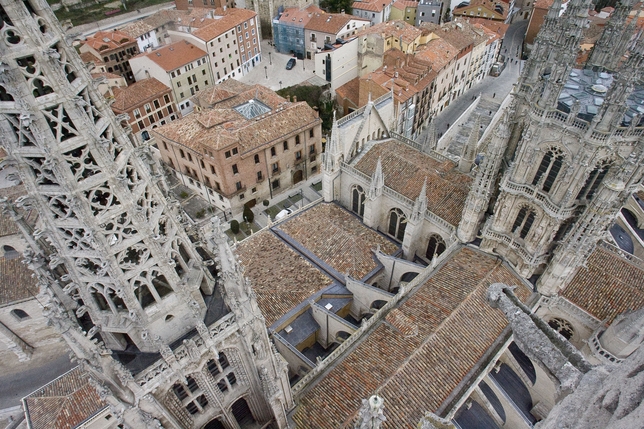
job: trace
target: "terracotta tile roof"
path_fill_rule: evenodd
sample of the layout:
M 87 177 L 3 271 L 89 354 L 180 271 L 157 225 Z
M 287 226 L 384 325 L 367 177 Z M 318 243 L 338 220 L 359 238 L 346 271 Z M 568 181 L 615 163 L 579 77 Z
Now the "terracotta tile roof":
M 33 298 L 39 293 L 39 289 L 34 278 L 32 278 L 33 272 L 22 263 L 22 257 L 11 259 L 0 257 L 0 306 L 27 299 Z
M 336 95 L 341 97 L 350 101 L 357 106 L 359 102 L 359 78 L 355 78 L 341 86 L 336 89 Z
M 476 27 L 480 25 L 496 34 L 502 39 L 509 27 L 509 25 L 502 22 L 488 19 L 480 18 L 475 18 L 467 17 L 468 22 Z M 462 18 L 458 18 L 459 21 Z
M 135 39 L 142 35 L 151 31 L 156 28 L 142 20 L 140 21 L 136 21 L 128 24 L 119 30 L 133 39 Z
M 419 58 L 430 63 L 433 70 L 440 71 L 454 59 L 458 53 L 458 49 L 445 40 L 438 38 L 430 41 L 419 49 L 416 54 L 417 58 Z
M 400 10 L 404 10 L 409 7 L 410 8 L 417 8 L 419 3 L 418 1 L 408 0 L 397 0 L 393 3 L 392 7 L 393 7 Z
M 96 67 L 97 67 L 101 66 L 106 64 L 105 63 L 101 58 L 97 58 L 96 56 L 89 52 L 84 52 L 80 54 L 81 60 L 85 63 L 90 63 L 90 62 L 94 63 Z
M 437 25 L 432 23 L 422 23 L 420 28 L 426 28 L 458 49 L 459 51 L 471 45 L 477 45 L 487 39 L 475 32 L 470 25 L 470 24 L 462 20 L 461 21 L 446 23 L 441 25 Z
M 256 294 L 258 305 L 266 320 L 266 325 L 270 326 L 289 311 L 312 295 L 316 292 L 329 286 L 333 281 L 321 272 L 282 241 L 269 230 L 264 230 L 248 238 L 236 246 L 236 252 L 245 269 L 245 275 L 251 282 L 253 290 Z
M 338 13 L 329 13 L 319 12 L 313 14 L 313 15 L 305 26 L 307 30 L 317 31 L 325 33 L 336 34 L 340 32 L 351 20 L 362 20 L 359 18 L 353 15 Z M 367 24 L 371 21 L 365 19 L 361 19 Z
M 256 85 L 248 90 L 218 103 L 211 109 L 206 109 L 157 128 L 152 132 L 164 137 L 199 151 L 206 147 L 218 150 L 236 144 L 240 146 L 241 155 L 245 156 L 267 143 L 275 141 L 292 130 L 307 126 L 312 126 L 320 121 L 315 112 L 306 102 L 290 103 L 270 90 L 260 85 Z M 269 113 L 248 119 L 233 109 L 233 108 L 255 98 L 272 109 Z
M 212 9 L 196 8 L 186 10 L 161 10 L 143 19 L 143 22 L 152 28 L 157 29 L 163 26 L 172 23 L 188 25 L 191 21 L 194 27 L 198 26 L 201 21 L 208 19 L 216 12 Z
M 585 267 L 581 267 L 572 280 L 563 291 L 561 295 L 597 318 L 610 324 L 617 315 L 629 310 L 635 310 L 644 306 L 644 271 L 626 260 L 617 254 L 600 247 L 598 247 L 590 256 Z
M 108 405 L 101 399 L 95 389 L 89 382 L 89 375 L 77 367 L 32 393 L 25 398 L 26 414 L 30 429 L 70 429 L 92 416 Z
M 223 16 L 220 18 L 209 21 L 209 23 L 201 28 L 193 32 L 193 35 L 207 42 L 223 34 L 237 26 L 255 17 L 256 13 L 253 11 L 247 9 L 235 8 L 230 8 L 225 11 L 222 10 Z
M 463 7 L 458 8 L 458 7 L 454 9 L 453 14 L 459 14 L 470 11 L 478 12 L 479 8 L 484 12 L 486 11 L 490 13 L 487 17 L 491 17 L 491 14 L 493 14 L 497 17 L 493 19 L 500 19 L 502 20 L 508 16 L 509 10 L 509 6 L 506 2 L 502 1 L 476 0 L 471 0 L 469 4 Z M 502 13 L 500 13 L 494 8 L 497 6 L 501 6 Z
M 194 102 L 202 108 L 211 107 L 221 102 L 229 99 L 254 88 L 254 86 L 243 83 L 234 79 L 227 79 L 221 83 L 207 88 L 199 92 L 193 99 Z M 282 97 L 281 101 L 285 101 Z
M 104 77 L 108 79 L 122 79 L 125 83 L 125 78 L 122 76 L 113 73 L 107 72 L 99 72 L 97 73 L 91 73 L 92 78 Z
M 532 293 L 515 275 L 495 258 L 468 248 L 462 248 L 424 284 L 397 309 L 399 313 L 387 316 L 387 323 L 382 323 L 344 359 L 335 365 L 325 377 L 302 396 L 293 417 L 299 429 L 324 429 L 351 428 L 362 399 L 376 393 L 385 398 L 385 416 L 384 429 L 415 428 L 425 411 L 435 412 L 477 363 L 508 324 L 502 313 L 487 304 L 485 297 L 489 284 L 500 282 L 518 286 L 515 292 L 524 302 Z M 417 330 L 417 335 L 401 332 L 395 325 L 403 321 L 403 315 Z
M 427 178 L 427 209 L 456 226 L 460 221 L 462 211 L 472 180 L 468 175 L 460 173 L 454 168 L 455 164 L 451 161 L 440 162 L 403 143 L 391 139 L 375 145 L 364 154 L 354 167 L 371 177 L 380 157 L 386 186 L 413 200 L 417 198 L 422 188 L 425 178 Z
M 324 11 L 318 7 L 312 4 L 307 7 L 303 9 L 297 8 L 289 8 L 285 9 L 281 16 L 279 20 L 280 24 L 293 26 L 300 27 L 305 27 L 309 21 L 315 13 L 323 13 Z
M 91 47 L 100 53 L 109 52 L 117 49 L 121 49 L 137 42 L 132 38 L 123 32 L 116 30 L 110 31 L 100 31 L 87 38 L 85 44 Z
M 148 53 L 143 53 L 136 57 L 146 56 L 166 71 L 172 71 L 207 55 L 204 51 L 186 41 L 180 41 L 162 47 Z
M 394 254 L 398 249 L 398 245 L 382 235 L 364 225 L 357 217 L 335 204 L 324 203 L 318 205 L 291 219 L 279 225 L 280 229 L 297 241 L 323 261 L 341 274 L 349 273 L 352 277 L 361 279 L 377 267 L 372 250 L 380 246 L 381 251 L 387 254 Z
M 395 37 L 407 43 L 411 43 L 422 34 L 421 30 L 403 21 L 399 20 L 397 21 L 391 21 L 380 23 L 362 30 L 358 33 L 360 36 L 368 34 L 379 34 L 385 37 Z
M 375 12 L 382 12 L 386 5 L 390 3 L 389 1 L 373 0 L 367 1 L 355 1 L 352 5 L 352 9 L 357 9 L 370 11 Z
M 142 105 L 144 102 L 161 97 L 163 94 L 171 92 L 169 87 L 154 78 L 149 78 L 144 80 L 138 81 L 127 87 L 115 90 L 113 95 L 115 95 L 113 104 L 111 105 L 112 109 L 122 112 L 126 111 L 131 108 Z

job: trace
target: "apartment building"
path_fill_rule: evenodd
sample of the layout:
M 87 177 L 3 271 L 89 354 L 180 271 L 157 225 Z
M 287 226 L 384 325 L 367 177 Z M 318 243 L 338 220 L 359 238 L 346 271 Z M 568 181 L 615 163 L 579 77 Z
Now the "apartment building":
M 183 117 L 192 112 L 194 106 L 190 98 L 202 90 L 213 85 L 213 79 L 207 53 L 186 41 L 179 41 L 147 53 L 143 53 L 129 61 L 137 81 L 153 77 L 171 89 L 175 100 L 179 107 L 180 112 Z
M 157 37 L 156 28 L 143 20 L 139 20 L 128 24 L 119 30 L 131 38 L 136 40 L 139 52 L 143 52 L 147 50 L 157 48 L 160 44 L 160 38 Z
M 294 55 L 301 60 L 306 56 L 306 42 L 305 27 L 315 14 L 325 13 L 320 8 L 315 5 L 310 5 L 305 8 L 294 7 L 285 9 L 276 16 L 272 21 L 273 33 L 273 40 L 276 51 L 281 53 Z
M 132 57 L 136 56 L 139 52 L 137 41 L 133 38 L 122 32 L 117 30 L 112 31 L 100 31 L 87 38 L 85 42 L 80 46 L 79 50 L 81 54 L 88 53 L 101 60 L 105 63 L 106 72 L 116 74 L 124 77 L 129 85 L 135 81 L 133 73 L 128 62 Z
M 423 23 L 428 23 L 439 24 L 442 22 L 443 6 L 443 2 L 439 0 L 420 0 L 418 4 L 416 16 L 416 20 L 414 25 L 419 26 Z
M 420 2 L 413 0 L 396 0 L 392 5 L 390 16 L 390 20 L 394 21 L 399 20 L 403 21 L 410 25 L 414 26 L 416 22 L 417 12 L 417 8 Z
M 315 67 L 314 71 L 316 75 L 330 83 L 332 92 L 349 81 L 358 77 L 359 72 L 357 55 L 358 49 L 358 37 L 348 40 L 340 40 L 337 42 L 324 44 L 324 48 L 319 50 L 314 56 L 315 63 Z
M 161 126 L 181 117 L 173 97 L 172 90 L 155 78 L 149 78 L 137 82 L 125 88 L 114 88 L 114 101 L 110 107 L 116 115 L 125 114 L 129 116 L 128 122 L 132 129 L 132 133 L 138 136 L 145 141 L 150 139 L 150 131 L 157 126 Z
M 391 21 L 383 23 L 364 29 L 358 34 L 359 42 L 358 51 L 359 75 L 361 76 L 374 71 L 383 66 L 383 55 L 389 50 L 395 48 L 405 53 L 414 53 L 419 46 L 426 42 L 421 30 L 403 21 Z
M 370 21 L 365 19 L 359 18 L 343 13 L 331 13 L 317 12 L 313 14 L 304 27 L 306 58 L 311 59 L 315 53 L 333 45 L 337 42 L 341 43 L 355 36 L 357 32 L 370 26 Z
M 440 113 L 452 100 L 455 96 L 454 87 L 454 77 L 456 74 L 456 67 L 458 50 L 444 39 L 438 38 L 429 41 L 416 55 L 417 58 L 430 63 L 437 74 L 434 92 L 430 102 L 432 115 Z
M 366 0 L 364 1 L 355 1 L 352 5 L 352 11 L 353 15 L 362 18 L 368 19 L 371 23 L 373 25 L 389 21 L 391 13 L 393 1 L 391 0 Z
M 195 43 L 199 43 L 208 54 L 214 80 L 219 83 L 228 78 L 244 75 L 261 61 L 261 49 L 257 13 L 246 9 L 232 9 L 215 9 L 213 22 L 193 32 L 192 35 Z
M 172 168 L 179 179 L 213 205 L 226 212 L 240 213 L 245 204 L 250 206 L 288 190 L 295 184 L 320 172 L 321 134 L 321 120 L 316 112 L 305 102 L 289 101 L 260 85 L 251 86 L 231 79 L 198 94 L 195 102 L 201 107 L 191 115 L 153 130 L 163 161 Z

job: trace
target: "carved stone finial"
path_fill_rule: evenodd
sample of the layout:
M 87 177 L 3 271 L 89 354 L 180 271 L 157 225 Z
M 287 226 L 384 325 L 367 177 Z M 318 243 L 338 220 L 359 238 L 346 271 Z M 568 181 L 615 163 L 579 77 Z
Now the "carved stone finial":
M 418 429 L 455 429 L 455 425 L 446 419 L 444 419 L 428 411 L 423 418 L 419 421 L 418 425 Z
M 372 395 L 368 400 L 364 399 L 362 401 L 362 405 L 358 413 L 358 419 L 354 428 L 357 429 L 380 429 L 382 424 L 387 419 L 384 415 L 384 399 L 376 395 Z

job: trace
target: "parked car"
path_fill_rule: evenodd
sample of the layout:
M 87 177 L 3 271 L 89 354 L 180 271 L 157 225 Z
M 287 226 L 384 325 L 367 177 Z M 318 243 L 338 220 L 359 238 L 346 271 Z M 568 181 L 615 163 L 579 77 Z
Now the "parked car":
M 295 58 L 291 58 L 287 63 L 286 68 L 286 70 L 292 70 L 296 63 L 296 59 Z
M 497 62 L 493 64 L 493 65 L 490 72 L 490 75 L 495 77 L 499 76 L 504 69 L 506 64 L 505 62 Z

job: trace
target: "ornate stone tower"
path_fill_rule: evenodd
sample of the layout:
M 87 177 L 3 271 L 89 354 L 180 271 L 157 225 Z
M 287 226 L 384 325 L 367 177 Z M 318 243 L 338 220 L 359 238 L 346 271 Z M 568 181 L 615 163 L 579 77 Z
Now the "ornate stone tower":
M 236 428 L 248 418 L 263 423 L 274 421 L 278 427 L 287 427 L 284 411 L 292 402 L 283 360 L 272 350 L 261 315 L 218 227 L 213 229 L 211 252 L 201 249 L 202 259 L 195 244 L 186 234 L 177 202 L 170 198 L 158 163 L 151 156 L 149 147 L 136 141 L 122 125 L 127 118 L 115 117 L 101 95 L 94 89 L 90 75 L 74 49 L 70 47 L 48 4 L 42 0 L 0 0 L 0 124 L 1 140 L 29 195 L 15 202 L 38 210 L 42 229 L 29 238 L 30 248 L 25 255 L 38 277 L 49 320 L 56 325 L 81 364 L 88 369 L 119 420 L 129 427 L 204 427 Z M 224 252 L 225 259 L 212 256 Z
M 509 135 L 505 159 L 506 170 L 502 178 L 492 216 L 488 218 L 482 231 L 482 249 L 503 255 L 526 278 L 543 273 L 539 281 L 540 292 L 553 294 L 583 262 L 614 220 L 622 205 L 642 178 L 643 140 L 640 119 L 634 106 L 633 90 L 642 77 L 641 58 L 642 43 L 631 44 L 628 51 L 615 54 L 620 58 L 626 53 L 629 59 L 617 70 L 574 69 L 575 63 L 590 2 L 586 0 L 571 0 L 565 13 L 557 19 L 560 5 L 556 1 L 549 12 L 515 93 L 516 109 L 512 116 L 510 133 L 504 130 L 505 125 L 500 120 L 501 135 Z M 484 207 L 486 189 L 477 189 L 487 181 L 477 180 L 468 200 L 480 203 L 465 215 L 458 232 L 461 239 L 472 239 L 473 225 Z M 498 169 L 498 165 L 483 165 L 478 174 L 482 179 L 488 167 Z

